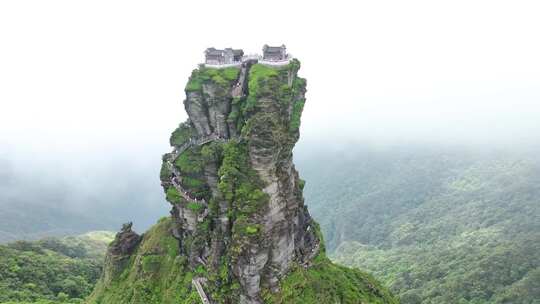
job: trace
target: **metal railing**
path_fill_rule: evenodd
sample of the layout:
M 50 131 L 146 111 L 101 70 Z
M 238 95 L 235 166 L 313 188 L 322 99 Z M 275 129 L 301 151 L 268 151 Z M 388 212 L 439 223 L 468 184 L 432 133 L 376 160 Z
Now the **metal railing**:
M 284 59 L 280 60 L 267 60 L 261 59 L 257 62 L 265 65 L 276 66 L 286 65 L 290 63 L 290 61 L 294 58 L 290 55 L 286 55 L 288 56 Z
M 192 283 L 195 287 L 198 293 L 201 300 L 204 304 L 211 304 L 211 303 L 202 286 L 202 281 L 204 284 L 205 279 L 203 278 L 197 277 L 192 279 Z
M 190 195 L 181 185 L 182 180 L 180 171 L 175 167 L 174 163 L 181 153 L 182 153 L 189 148 L 196 145 L 200 146 L 208 143 L 214 141 L 228 142 L 230 139 L 221 137 L 216 134 L 212 134 L 204 137 L 194 139 L 190 138 L 188 141 L 177 148 L 172 152 L 173 157 L 167 161 L 168 169 L 172 172 L 174 176 L 171 180 L 173 185 L 179 193 L 185 200 L 200 203 L 207 205 L 206 199 L 199 199 Z
M 223 68 L 240 66 L 241 64 L 250 60 L 257 60 L 259 63 L 272 66 L 279 66 L 289 64 L 293 57 L 289 54 L 287 54 L 287 58 L 282 60 L 264 60 L 262 55 L 256 54 L 250 54 L 248 55 L 244 55 L 240 61 L 236 61 L 231 63 L 217 63 L 219 64 L 204 63 L 204 67 L 215 68 Z
M 237 62 L 230 63 L 216 64 L 212 64 L 204 63 L 204 66 L 210 68 L 221 68 L 234 67 L 239 66 L 243 63 L 240 61 L 235 61 Z

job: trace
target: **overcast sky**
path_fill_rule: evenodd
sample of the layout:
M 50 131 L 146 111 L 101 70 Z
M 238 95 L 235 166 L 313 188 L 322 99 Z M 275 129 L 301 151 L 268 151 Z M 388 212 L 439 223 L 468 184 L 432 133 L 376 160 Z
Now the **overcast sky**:
M 0 1 L 0 146 L 4 154 L 45 161 L 70 157 L 90 159 L 116 154 L 123 159 L 128 151 L 140 151 L 132 157 L 139 157 L 142 151 L 158 155 L 168 150 L 168 136 L 178 123 L 186 118 L 182 105 L 184 85 L 191 71 L 203 58 L 203 50 L 208 46 L 244 48 L 247 53 L 259 52 L 263 44 L 286 44 L 290 52 L 302 61 L 301 75 L 308 79 L 308 98 L 301 131 L 303 140 L 320 141 L 336 137 L 348 141 L 368 140 L 379 141 L 495 142 L 520 143 L 538 139 L 540 134 L 540 3 L 536 1 L 268 1 L 12 1 Z
M 191 70 L 201 61 L 205 47 L 240 47 L 249 53 L 259 52 L 263 44 L 286 44 L 290 52 L 303 62 L 301 74 L 308 79 L 309 94 L 302 127 L 303 138 L 323 139 L 329 136 L 421 140 L 430 138 L 451 141 L 463 137 L 516 140 L 538 135 L 540 127 L 540 3 L 536 1 L 245 1 L 6 1 L 0 1 L 0 144 L 12 151 L 24 154 L 29 151 L 64 154 L 88 152 L 109 153 L 125 148 L 164 151 L 170 131 L 186 117 L 181 102 L 184 98 L 183 89 Z
M 302 62 L 301 75 L 308 79 L 307 103 L 302 121 L 300 148 L 311 143 L 322 145 L 332 141 L 386 143 L 471 143 L 486 146 L 503 143 L 511 146 L 540 141 L 540 2 L 536 1 L 281 1 L 100 1 L 49 1 L 1 0 L 0 6 L 0 168 L 22 176 L 21 185 L 40 183 L 70 190 L 73 196 L 65 199 L 71 203 L 110 204 L 129 193 L 151 208 L 162 206 L 156 213 L 167 214 L 157 176 L 162 154 L 170 150 L 168 139 L 172 130 L 187 117 L 183 109 L 184 87 L 190 73 L 203 59 L 203 50 L 210 46 L 243 48 L 247 53 L 259 52 L 264 44 L 277 45 L 286 44 L 290 52 Z M 142 182 L 133 179 L 148 179 L 150 190 L 139 187 Z M 0 176 L 10 176 L 10 172 L 0 172 Z

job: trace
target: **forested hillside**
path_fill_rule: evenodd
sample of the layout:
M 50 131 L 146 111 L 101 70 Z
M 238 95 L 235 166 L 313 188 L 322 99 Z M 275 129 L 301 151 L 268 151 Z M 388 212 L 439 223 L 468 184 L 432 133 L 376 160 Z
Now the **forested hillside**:
M 115 234 L 108 232 L 92 232 L 79 236 L 61 238 L 48 238 L 37 241 L 20 241 L 0 246 L 0 303 L 79 303 L 91 292 L 96 281 L 100 276 L 103 260 L 107 245 L 113 238 Z
M 519 153 L 478 151 L 461 149 L 426 149 L 394 148 L 373 150 L 351 150 L 339 153 L 320 153 L 335 156 L 331 158 L 310 157 L 299 153 L 299 166 L 306 180 L 306 200 L 315 217 L 319 221 L 335 260 L 346 265 L 355 266 L 370 271 L 400 296 L 403 303 L 537 303 L 540 297 L 540 163 L 533 153 Z
M 312 146 L 302 145 L 295 153 L 295 161 L 305 183 L 306 204 L 319 223 L 325 236 L 329 253 L 339 262 L 370 271 L 401 297 L 403 303 L 537 303 L 540 298 L 540 247 L 540 161 L 535 152 L 518 153 L 471 150 L 445 147 L 414 149 L 407 147 L 331 150 L 318 148 L 315 154 Z M 65 244 L 65 240 L 57 241 L 19 242 L 0 247 L 0 303 L 12 300 L 35 301 L 39 299 L 59 300 L 86 295 L 95 280 L 101 264 L 94 259 L 98 254 L 80 254 L 80 248 L 72 242 L 64 247 L 50 244 Z M 47 224 L 48 208 L 41 208 L 39 214 L 20 201 L 18 218 L 31 222 Z M 0 224 L 17 232 L 13 227 L 19 223 L 2 207 Z M 52 222 L 69 227 L 69 222 L 60 221 L 58 216 L 50 214 Z M 102 253 L 106 248 L 98 246 L 96 252 Z M 60 279 L 43 280 L 43 276 Z M 69 291 L 69 285 L 79 288 Z

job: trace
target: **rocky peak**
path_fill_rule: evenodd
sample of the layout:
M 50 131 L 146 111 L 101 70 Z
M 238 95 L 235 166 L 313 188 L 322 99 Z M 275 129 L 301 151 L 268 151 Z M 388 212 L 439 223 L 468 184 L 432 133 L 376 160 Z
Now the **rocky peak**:
M 277 67 L 263 65 L 252 61 L 245 62 L 239 67 L 230 67 L 220 69 L 201 67 L 193 72 L 187 85 L 184 106 L 190 118 L 172 134 L 173 152 L 165 155 L 162 173 L 162 183 L 173 208 L 171 212 L 177 224 L 176 235 L 193 268 L 201 266 L 212 273 L 227 265 L 229 272 L 227 276 L 216 281 L 216 285 L 239 284 L 240 289 L 230 297 L 239 297 L 242 303 L 260 303 L 260 289 L 278 290 L 278 281 L 290 269 L 294 262 L 308 263 L 317 251 L 319 242 L 309 214 L 304 205 L 302 193 L 302 184 L 292 162 L 292 149 L 298 138 L 299 118 L 304 104 L 305 80 L 297 76 L 299 62 L 295 60 L 286 65 Z
M 300 118 L 305 101 L 306 81 L 298 76 L 300 61 L 293 59 L 279 66 L 262 64 L 254 60 L 247 60 L 237 66 L 217 68 L 201 66 L 193 71 L 185 89 L 184 107 L 190 117 L 171 134 L 172 152 L 164 154 L 160 177 L 167 201 L 171 204 L 171 217 L 163 219 L 140 239 L 127 224 L 113 243 L 106 258 L 104 274 L 88 303 L 210 303 L 236 304 L 281 303 L 395 303 L 394 299 L 364 274 L 334 265 L 326 258 L 322 238 L 317 224 L 311 217 L 304 203 L 303 192 L 304 181 L 300 179 L 292 160 L 292 150 L 299 137 Z
M 114 241 L 110 245 L 108 251 L 113 255 L 128 255 L 132 253 L 139 243 L 142 237 L 136 233 L 132 229 L 132 222 L 130 222 L 123 224 L 122 228 L 120 232 L 116 234 Z

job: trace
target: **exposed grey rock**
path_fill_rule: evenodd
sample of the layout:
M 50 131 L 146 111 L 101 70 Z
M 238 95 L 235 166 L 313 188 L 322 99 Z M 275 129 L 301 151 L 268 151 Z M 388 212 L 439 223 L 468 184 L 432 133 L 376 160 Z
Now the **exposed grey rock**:
M 209 123 L 208 111 L 208 107 L 202 95 L 198 92 L 187 92 L 187 98 L 184 102 L 185 108 L 189 116 L 191 121 L 197 132 L 198 136 L 203 136 L 211 134 L 211 129 Z
M 128 223 L 124 224 L 120 232 L 116 234 L 115 238 L 109 246 L 105 257 L 104 270 L 102 277 L 105 284 L 108 284 L 125 269 L 133 252 L 134 252 L 141 241 L 143 237 L 132 231 L 132 222 Z
M 200 91 L 187 92 L 184 104 L 190 120 L 199 137 L 212 135 L 218 138 L 233 138 L 247 143 L 249 166 L 254 170 L 264 185 L 262 189 L 268 196 L 268 203 L 250 218 L 250 222 L 258 225 L 261 229 L 259 237 L 242 239 L 241 244 L 235 244 L 241 250 L 230 266 L 233 274 L 241 286 L 240 303 L 262 303 L 259 292 L 264 287 L 276 292 L 279 287 L 279 279 L 287 274 L 294 262 L 304 264 L 310 260 L 318 250 L 317 241 L 310 216 L 304 205 L 298 174 L 292 162 L 292 149 L 298 138 L 298 131 L 289 131 L 289 121 L 292 115 L 294 102 L 304 97 L 305 90 L 301 88 L 290 100 L 279 100 L 279 94 L 271 90 L 268 95 L 257 97 L 256 106 L 244 119 L 250 119 L 250 131 L 241 135 L 235 121 L 228 119 L 231 111 L 239 111 L 237 101 L 253 93 L 248 90 L 249 73 L 254 62 L 247 62 L 242 65 L 236 81 L 227 86 L 209 81 L 202 84 Z M 200 213 L 193 212 L 183 204 L 175 204 L 171 212 L 177 223 L 178 229 L 174 233 L 181 243 L 187 238 L 191 239 L 191 250 L 185 253 L 189 258 L 190 265 L 204 264 L 209 269 L 218 270 L 221 255 L 231 248 L 232 228 L 236 224 L 230 220 L 230 202 L 223 197 L 218 188 L 219 180 L 219 164 L 211 161 L 204 165 L 203 172 L 204 178 L 216 207 L 212 212 L 207 204 Z M 296 75 L 296 70 L 288 70 L 279 81 L 279 86 L 292 86 Z M 205 217 L 210 217 L 213 224 L 209 234 L 204 234 L 198 230 L 198 225 Z M 166 180 L 162 183 L 166 187 L 172 183 Z
M 141 236 L 140 236 L 132 230 L 132 223 L 130 222 L 123 225 L 122 230 L 118 233 L 116 235 L 114 240 L 109 247 L 108 251 L 113 255 L 128 255 L 132 253 L 141 240 Z

